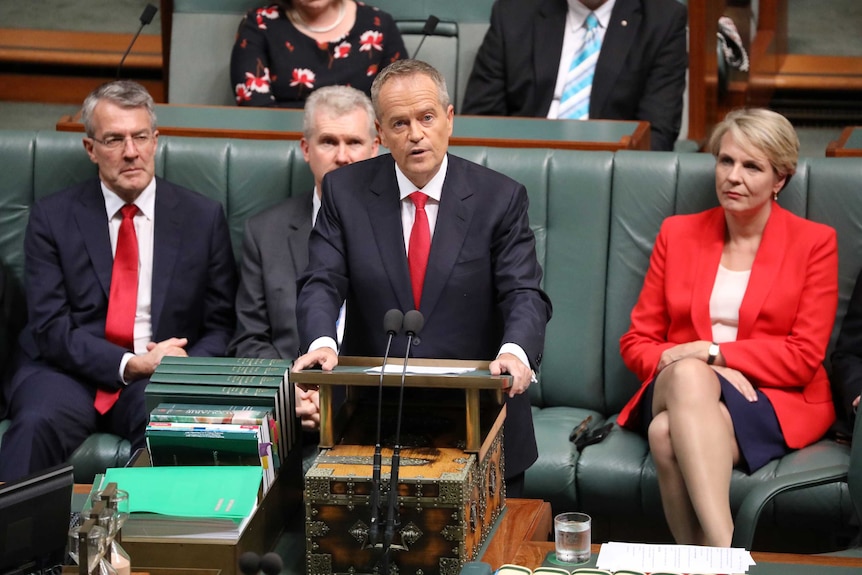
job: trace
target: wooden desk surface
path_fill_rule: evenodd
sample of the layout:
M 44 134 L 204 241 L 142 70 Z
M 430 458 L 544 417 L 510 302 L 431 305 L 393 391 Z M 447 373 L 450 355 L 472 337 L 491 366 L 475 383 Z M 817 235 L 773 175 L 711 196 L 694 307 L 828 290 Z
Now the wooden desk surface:
M 826 150 L 826 157 L 862 157 L 862 126 L 851 126 L 844 129 L 838 139 L 829 143 Z
M 517 563 L 516 553 L 523 542 L 547 542 L 551 536 L 553 521 L 550 503 L 539 500 L 525 499 L 508 499 L 506 513 L 502 520 L 497 527 L 482 556 L 481 561 L 488 563 L 495 569 L 506 563 Z M 552 541 L 550 545 L 553 550 L 553 545 Z
M 780 564 L 786 571 L 786 575 L 794 575 L 798 573 L 825 575 L 830 575 L 826 568 L 833 567 L 850 568 L 854 570 L 862 568 L 862 557 L 843 557 L 816 555 L 752 552 L 752 556 L 757 565 L 771 566 L 770 573 L 775 571 L 774 567 Z M 541 565 L 548 553 L 554 550 L 554 542 L 525 541 L 521 543 L 514 555 L 512 563 L 525 566 L 532 570 Z M 754 575 L 767 570 L 763 568 L 759 569 L 755 566 L 749 570 L 749 575 Z M 601 545 L 594 544 L 591 549 L 594 557 L 598 555 Z M 798 571 L 787 566 L 811 567 L 811 569 L 802 569 Z
M 532 499 L 507 499 L 505 513 L 487 544 L 480 560 L 489 563 L 495 569 L 504 564 L 516 562 L 516 552 L 520 551 L 519 545 L 525 542 L 547 542 L 552 536 L 553 517 L 550 503 Z M 174 569 L 160 568 L 146 568 L 150 575 L 220 575 L 220 570 L 178 568 Z M 74 493 L 88 495 L 92 485 L 86 484 L 75 484 Z M 549 548 L 553 549 L 552 541 Z
M 467 116 L 460 115 L 455 118 L 450 145 L 505 147 L 524 148 L 523 147 L 613 151 L 623 149 L 650 150 L 649 122 L 602 120 L 550 120 L 538 118 Z M 157 104 L 155 110 L 160 134 L 170 136 L 215 137 L 251 139 L 299 140 L 302 136 L 303 110 L 216 106 L 204 106 Z M 63 116 L 55 126 L 58 131 L 83 132 L 79 113 L 73 116 Z

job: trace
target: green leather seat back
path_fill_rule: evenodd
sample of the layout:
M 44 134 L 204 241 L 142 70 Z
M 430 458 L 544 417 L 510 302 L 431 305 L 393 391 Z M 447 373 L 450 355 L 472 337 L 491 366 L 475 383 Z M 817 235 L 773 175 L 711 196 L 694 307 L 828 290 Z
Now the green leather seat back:
M 205 138 L 162 137 L 156 162 L 157 175 L 203 194 L 222 203 L 226 211 L 234 252 L 239 263 L 245 219 L 293 195 L 309 191 L 314 187 L 313 177 L 302 156 L 298 141 L 240 140 Z
M 508 175 L 527 186 L 530 200 L 530 223 L 537 236 L 537 252 L 544 271 L 543 286 L 553 302 L 554 314 L 547 328 L 544 359 L 541 368 L 540 383 L 530 388 L 532 403 L 538 406 L 573 406 L 601 410 L 603 403 L 603 323 L 606 282 L 607 242 L 611 196 L 613 153 L 558 150 L 456 147 L 452 152 Z M 554 382 L 546 386 L 543 381 Z
M 84 151 L 82 143 L 82 134 L 24 131 L 3 131 L 3 136 L 0 140 L 0 155 L 3 159 L 3 176 L 0 180 L 0 257 L 19 281 L 23 281 L 23 238 L 29 216 L 30 205 L 36 200 L 75 182 L 96 176 L 97 170 Z
M 830 225 L 838 231 L 839 257 L 839 304 L 836 323 L 831 343 L 834 347 L 853 288 L 862 265 L 862 182 L 862 158 L 811 158 L 806 163 L 809 173 L 806 179 L 809 190 L 807 197 L 807 213 L 810 218 Z
M 249 9 L 266 4 L 261 0 L 174 0 L 173 6 L 168 92 L 169 103 L 186 104 L 235 105 L 235 99 L 229 71 L 231 52 L 241 18 Z

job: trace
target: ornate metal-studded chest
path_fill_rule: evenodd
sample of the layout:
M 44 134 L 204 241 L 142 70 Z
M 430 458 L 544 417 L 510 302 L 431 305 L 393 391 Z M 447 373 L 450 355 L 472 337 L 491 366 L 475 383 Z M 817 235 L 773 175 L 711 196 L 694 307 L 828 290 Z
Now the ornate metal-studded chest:
M 389 573 L 401 575 L 457 575 L 464 563 L 474 559 L 505 504 L 503 475 L 502 430 L 498 426 L 496 432 L 487 437 L 479 453 L 466 453 L 458 448 L 402 448 L 398 487 L 398 520 L 388 555 Z M 373 446 L 338 445 L 322 452 L 307 474 L 305 490 L 307 573 L 311 575 L 381 573 L 382 545 L 369 545 L 370 504 Z M 383 449 L 381 518 L 386 518 L 391 449 Z

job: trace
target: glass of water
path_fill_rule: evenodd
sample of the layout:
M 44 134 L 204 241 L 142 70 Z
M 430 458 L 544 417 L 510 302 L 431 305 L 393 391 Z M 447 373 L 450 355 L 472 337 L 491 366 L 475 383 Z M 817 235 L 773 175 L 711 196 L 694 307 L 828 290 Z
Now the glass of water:
M 570 563 L 583 563 L 589 560 L 591 555 L 591 519 L 589 515 L 577 512 L 568 512 L 557 515 L 554 519 L 555 545 L 556 556 L 559 561 Z

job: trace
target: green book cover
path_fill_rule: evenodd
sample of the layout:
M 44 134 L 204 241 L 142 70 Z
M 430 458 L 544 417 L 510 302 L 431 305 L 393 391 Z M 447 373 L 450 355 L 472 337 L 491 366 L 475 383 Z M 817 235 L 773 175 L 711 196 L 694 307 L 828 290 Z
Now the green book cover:
M 186 373 L 170 373 L 157 369 L 150 379 L 151 383 L 167 383 L 205 385 L 232 386 L 265 387 L 279 387 L 284 385 L 284 375 L 272 376 L 233 374 L 208 374 Z
M 253 406 L 264 407 L 273 411 L 278 433 L 274 442 L 277 446 L 279 461 L 286 461 L 288 452 L 292 447 L 295 439 L 293 431 L 294 423 L 293 402 L 291 394 L 292 386 L 285 386 L 280 388 L 264 387 L 247 387 L 157 383 L 151 382 L 147 385 L 145 392 L 146 408 L 151 412 L 160 404 L 165 403 L 176 404 L 189 403 L 232 406 L 241 403 Z
M 276 359 L 252 358 L 216 357 L 185 357 L 167 356 L 161 359 L 161 365 L 211 365 L 234 366 L 240 365 L 245 366 L 256 366 L 279 367 L 285 369 L 289 369 L 292 363 L 290 360 Z
M 131 513 L 156 513 L 168 516 L 198 518 L 226 518 L 240 520 L 250 515 L 256 504 L 261 483 L 263 470 L 260 466 L 167 466 L 159 467 L 110 468 L 106 472 L 102 483 L 116 482 L 119 488 L 129 492 L 129 504 Z
M 184 427 L 151 427 L 146 429 L 146 438 L 152 466 L 179 465 L 206 465 L 223 466 L 246 465 L 261 465 L 260 446 L 260 435 L 257 426 L 245 428 L 238 426 L 233 430 L 210 428 L 204 426 Z
M 180 363 L 167 363 L 163 362 L 157 367 L 156 372 L 161 374 L 168 373 L 213 374 L 236 375 L 284 376 L 287 368 L 279 366 L 251 365 L 202 364 Z
M 175 422 L 208 423 L 261 424 L 273 410 L 250 405 L 240 406 L 220 406 L 209 404 L 160 404 L 150 412 L 150 421 Z

